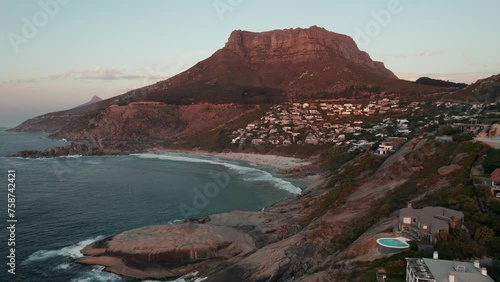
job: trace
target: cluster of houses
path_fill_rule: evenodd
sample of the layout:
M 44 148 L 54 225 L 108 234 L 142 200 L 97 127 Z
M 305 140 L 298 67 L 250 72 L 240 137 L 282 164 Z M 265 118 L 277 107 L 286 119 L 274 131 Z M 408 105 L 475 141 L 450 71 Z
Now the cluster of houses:
M 244 127 L 232 132 L 230 136 L 232 144 L 249 144 L 258 145 L 267 144 L 276 145 L 307 144 L 314 145 L 331 143 L 336 145 L 354 143 L 359 145 L 357 136 L 365 132 L 381 139 L 388 135 L 383 133 L 386 128 L 390 126 L 394 127 L 398 135 L 406 135 L 412 132 L 407 119 L 387 118 L 381 122 L 369 125 L 362 121 L 364 117 L 413 112 L 421 111 L 426 102 L 411 102 L 405 106 L 401 105 L 400 100 L 393 100 L 386 98 L 374 101 L 365 104 L 358 104 L 346 103 L 342 104 L 326 103 L 289 103 L 282 105 L 275 105 L 262 117 Z
M 461 133 L 475 133 L 487 129 L 489 125 L 480 123 L 477 118 L 489 104 L 483 103 L 469 104 L 438 101 L 430 102 L 405 101 L 393 98 L 384 98 L 363 103 L 335 103 L 317 102 L 295 103 L 291 102 L 272 106 L 265 115 L 242 128 L 235 130 L 229 136 L 231 144 L 246 145 L 273 145 L 277 146 L 330 144 L 335 145 L 349 145 L 351 150 L 371 148 L 376 142 L 382 142 L 375 152 L 381 155 L 385 155 L 398 149 L 406 140 L 405 136 L 410 135 L 421 129 L 441 127 L 447 125 L 453 126 Z

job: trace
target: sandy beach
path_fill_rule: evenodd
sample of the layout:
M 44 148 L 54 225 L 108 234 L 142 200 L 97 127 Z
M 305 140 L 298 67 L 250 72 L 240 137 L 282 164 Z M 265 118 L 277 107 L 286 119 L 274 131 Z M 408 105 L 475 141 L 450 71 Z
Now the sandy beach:
M 282 170 L 297 168 L 303 166 L 311 165 L 311 161 L 304 159 L 274 155 L 268 155 L 248 153 L 238 153 L 234 152 L 224 153 L 217 153 L 205 151 L 197 150 L 199 151 L 179 150 L 155 150 L 155 152 L 195 154 L 200 155 L 216 157 L 221 159 L 234 160 L 241 161 L 256 165 L 270 167 Z
M 234 160 L 242 161 L 262 166 L 266 166 L 275 168 L 280 169 L 290 169 L 312 164 L 310 162 L 303 159 L 273 155 L 250 154 L 248 153 L 215 153 L 213 154 L 209 154 L 220 158 Z

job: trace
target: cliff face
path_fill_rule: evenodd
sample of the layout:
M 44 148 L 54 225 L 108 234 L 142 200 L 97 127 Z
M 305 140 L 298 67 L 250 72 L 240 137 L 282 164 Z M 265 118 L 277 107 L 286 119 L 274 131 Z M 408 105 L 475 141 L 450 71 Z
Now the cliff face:
M 319 27 L 314 26 L 307 29 L 294 29 L 278 30 L 259 33 L 237 30 L 232 32 L 224 48 L 225 50 L 233 52 L 253 63 L 285 63 L 313 62 L 318 60 L 331 59 L 348 61 L 360 66 L 373 73 L 383 76 L 396 79 L 397 77 L 389 70 L 384 67 L 383 63 L 372 61 L 368 54 L 359 50 L 353 39 L 348 36 L 331 32 Z

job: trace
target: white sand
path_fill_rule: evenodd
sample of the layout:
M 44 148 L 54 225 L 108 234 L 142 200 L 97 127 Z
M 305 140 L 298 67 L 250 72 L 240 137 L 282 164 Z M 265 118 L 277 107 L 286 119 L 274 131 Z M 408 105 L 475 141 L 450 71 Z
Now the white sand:
M 307 160 L 298 158 L 288 157 L 273 155 L 253 154 L 249 153 L 236 153 L 232 152 L 228 153 L 216 153 L 199 150 L 198 151 L 178 150 L 154 150 L 160 152 L 166 152 L 181 153 L 194 154 L 217 157 L 217 158 L 233 160 L 242 161 L 261 166 L 265 166 L 274 168 L 279 169 L 290 169 L 308 165 L 312 163 Z
M 227 159 L 242 161 L 258 165 L 271 167 L 279 169 L 288 169 L 295 168 L 312 164 L 308 161 L 303 159 L 273 155 L 250 154 L 246 153 L 216 153 L 212 154 L 209 154 L 217 157 Z

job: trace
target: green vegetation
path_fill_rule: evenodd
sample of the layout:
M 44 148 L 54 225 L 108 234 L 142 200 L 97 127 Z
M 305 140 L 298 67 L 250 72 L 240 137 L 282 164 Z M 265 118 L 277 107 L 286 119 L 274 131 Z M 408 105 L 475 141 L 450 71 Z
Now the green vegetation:
M 440 136 L 445 135 L 452 136 L 458 134 L 458 130 L 454 128 L 451 126 L 445 126 L 439 130 L 438 131 L 436 135 Z
M 498 150 L 490 150 L 480 143 L 462 142 L 455 147 L 452 157 L 464 152 L 468 154 L 457 163 L 464 167 L 454 172 L 451 178 L 453 180 L 448 187 L 430 194 L 422 200 L 415 204 L 419 206 L 442 206 L 464 212 L 465 218 L 464 224 L 468 231 L 464 230 L 454 230 L 449 233 L 439 233 L 437 246 L 441 258 L 453 260 L 457 259 L 464 260 L 479 257 L 492 257 L 497 263 L 489 268 L 489 273 L 492 277 L 500 278 L 500 267 L 498 263 L 500 259 L 500 202 L 490 196 L 488 187 L 475 187 L 469 173 L 470 169 L 479 158 L 485 154 L 487 155 L 483 162 L 485 169 L 489 166 L 489 170 L 493 169 L 495 164 L 500 160 Z M 484 199 L 484 213 L 478 203 L 478 199 Z
M 474 135 L 469 133 L 465 133 L 467 134 L 461 134 L 453 136 L 453 141 L 457 142 L 470 141 L 474 139 Z
M 339 147 L 331 147 L 331 145 L 329 150 L 325 151 L 320 155 L 319 164 L 323 169 L 328 176 L 335 176 L 340 168 L 346 163 L 351 160 L 358 155 L 358 152 L 353 151 L 349 151 L 347 146 Z
M 422 77 L 418 79 L 417 79 L 415 83 L 418 84 L 436 86 L 442 87 L 446 87 L 462 89 L 468 86 L 467 84 L 463 83 L 457 83 L 435 79 L 434 79 L 427 77 Z
M 485 174 L 490 175 L 496 168 L 500 167 L 500 150 L 498 150 L 490 149 L 487 153 L 485 158 L 483 162 L 483 166 L 485 173 Z

